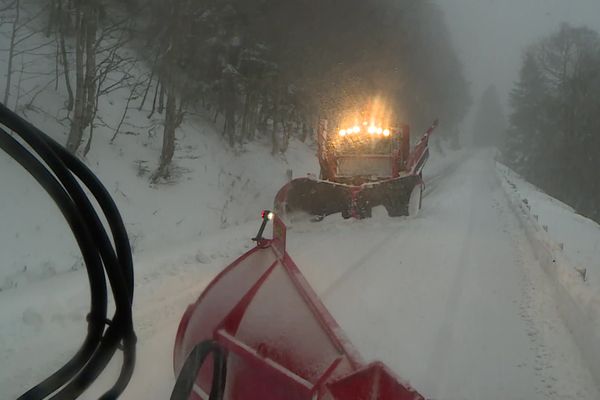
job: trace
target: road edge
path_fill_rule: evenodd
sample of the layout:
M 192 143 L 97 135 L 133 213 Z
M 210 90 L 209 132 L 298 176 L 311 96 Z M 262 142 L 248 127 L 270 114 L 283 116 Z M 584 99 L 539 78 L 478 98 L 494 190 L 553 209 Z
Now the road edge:
M 571 262 L 563 255 L 559 244 L 554 242 L 536 220 L 506 174 L 501 169 L 512 171 L 503 164 L 496 162 L 495 171 L 511 210 L 517 218 L 531 246 L 535 257 L 544 271 L 551 279 L 555 286 L 559 300 L 557 304 L 560 316 L 573 336 L 576 344 L 595 381 L 596 385 L 600 390 L 600 326 L 600 296 L 596 296 L 586 287 L 582 283 L 574 291 L 573 282 L 581 279 Z

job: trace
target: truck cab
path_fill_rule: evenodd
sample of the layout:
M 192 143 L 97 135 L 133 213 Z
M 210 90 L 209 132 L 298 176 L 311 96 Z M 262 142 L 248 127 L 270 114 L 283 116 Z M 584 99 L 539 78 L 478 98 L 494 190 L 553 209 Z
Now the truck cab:
M 339 183 L 355 185 L 401 177 L 405 173 L 410 151 L 410 131 L 408 125 L 402 125 L 387 127 L 381 124 L 365 122 L 345 127 L 343 125 L 331 130 L 327 128 L 327 124 L 321 124 L 318 137 L 319 141 L 319 160 L 321 167 L 321 179 Z

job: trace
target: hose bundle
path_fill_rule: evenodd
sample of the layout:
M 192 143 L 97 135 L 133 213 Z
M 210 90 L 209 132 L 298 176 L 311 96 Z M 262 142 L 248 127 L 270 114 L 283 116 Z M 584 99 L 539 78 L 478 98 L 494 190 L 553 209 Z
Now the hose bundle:
M 118 349 L 123 350 L 123 362 L 117 382 L 100 398 L 104 400 L 116 399 L 125 389 L 131 378 L 135 363 L 136 339 L 133 326 L 132 309 L 134 286 L 133 262 L 130 244 L 121 215 L 107 190 L 86 165 L 51 138 L 0 103 L 0 147 L 32 175 L 56 203 L 67 222 L 82 253 L 88 276 L 91 296 L 91 305 L 87 320 L 88 326 L 87 334 L 79 350 L 65 365 L 42 382 L 24 393 L 18 400 L 69 400 L 77 398 L 93 383 L 106 367 Z M 109 226 L 109 234 L 82 185 L 90 192 L 99 206 Z M 107 277 L 116 308 L 112 318 L 107 319 L 108 297 Z

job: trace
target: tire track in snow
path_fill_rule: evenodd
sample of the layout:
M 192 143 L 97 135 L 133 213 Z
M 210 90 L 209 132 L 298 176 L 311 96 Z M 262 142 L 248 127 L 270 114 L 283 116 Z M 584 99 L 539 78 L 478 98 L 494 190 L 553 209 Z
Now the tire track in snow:
M 324 290 L 320 295 L 324 299 L 328 297 L 338 289 L 349 277 L 366 265 L 371 258 L 381 250 L 385 248 L 389 243 L 395 239 L 398 233 L 406 228 L 400 227 L 395 231 L 393 235 L 388 235 L 385 240 L 380 241 L 361 257 L 352 266 L 347 269 Z
M 462 292 L 461 289 L 464 283 L 464 279 L 468 271 L 469 264 L 468 260 L 471 254 L 472 242 L 475 222 L 474 207 L 469 207 L 469 222 L 468 227 L 463 237 L 463 243 L 460 253 L 457 272 L 455 272 L 451 285 L 450 295 L 447 301 L 442 324 L 435 338 L 435 344 L 427 363 L 427 375 L 432 382 L 432 387 L 437 387 L 437 396 L 443 395 L 444 378 L 448 365 L 448 361 L 449 355 L 452 350 L 451 344 L 454 336 L 454 331 L 455 317 L 458 313 L 460 300 Z M 472 186 L 471 196 L 475 195 L 474 190 Z

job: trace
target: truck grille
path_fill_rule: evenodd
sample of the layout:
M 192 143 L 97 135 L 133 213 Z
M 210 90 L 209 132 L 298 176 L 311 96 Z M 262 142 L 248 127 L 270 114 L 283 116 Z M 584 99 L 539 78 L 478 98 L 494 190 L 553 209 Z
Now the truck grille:
M 342 157 L 338 158 L 338 176 L 343 177 L 365 176 L 382 178 L 383 177 L 390 177 L 392 174 L 392 161 L 391 157 L 379 157 L 375 156 L 371 157 Z

